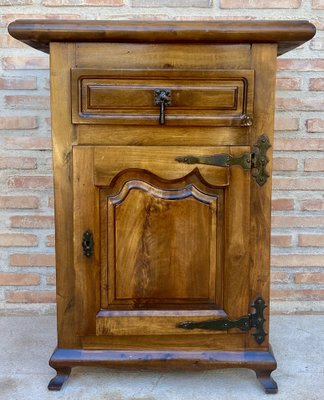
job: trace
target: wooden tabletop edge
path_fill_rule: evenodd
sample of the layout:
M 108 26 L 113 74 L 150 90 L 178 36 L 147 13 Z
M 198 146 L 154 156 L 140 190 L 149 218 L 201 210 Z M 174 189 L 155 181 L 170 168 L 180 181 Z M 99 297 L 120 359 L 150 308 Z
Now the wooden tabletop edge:
M 49 53 L 49 42 L 112 42 L 145 43 L 208 43 L 213 44 L 224 43 L 229 44 L 278 43 L 278 56 L 310 40 L 315 34 L 317 30 L 313 24 L 305 20 L 298 20 L 224 21 L 134 21 L 120 20 L 116 21 L 98 20 L 94 21 L 66 20 L 48 20 L 44 19 L 26 20 L 20 19 L 9 24 L 8 29 L 11 36 L 37 49 Z

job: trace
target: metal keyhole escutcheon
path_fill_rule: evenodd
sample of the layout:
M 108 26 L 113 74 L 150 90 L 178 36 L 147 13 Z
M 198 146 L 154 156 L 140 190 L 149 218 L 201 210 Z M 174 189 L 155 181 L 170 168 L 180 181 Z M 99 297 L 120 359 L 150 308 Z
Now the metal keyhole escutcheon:
M 82 241 L 83 255 L 87 257 L 91 257 L 93 253 L 93 249 L 94 245 L 93 235 L 91 231 L 90 230 L 86 230 L 83 235 Z
M 165 123 L 165 116 L 166 106 L 170 106 L 172 105 L 171 96 L 171 90 L 169 89 L 155 89 L 154 92 L 154 105 L 156 105 L 160 107 L 160 114 L 159 121 L 160 125 L 164 125 Z

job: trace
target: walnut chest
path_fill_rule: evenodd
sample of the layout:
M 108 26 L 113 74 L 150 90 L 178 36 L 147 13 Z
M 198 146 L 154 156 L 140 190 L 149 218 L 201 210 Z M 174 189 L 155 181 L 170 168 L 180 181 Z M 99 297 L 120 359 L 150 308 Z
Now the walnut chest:
M 306 21 L 162 22 L 17 20 L 8 27 L 11 35 L 40 50 L 51 53 L 51 101 L 55 202 L 58 344 L 49 363 L 58 372 L 49 385 L 49 390 L 59 390 L 74 366 L 91 365 L 138 368 L 192 369 L 239 367 L 252 368 L 267 393 L 275 393 L 278 387 L 270 375 L 277 365 L 269 344 L 269 279 L 271 184 L 276 58 L 310 39 L 315 33 L 314 26 Z

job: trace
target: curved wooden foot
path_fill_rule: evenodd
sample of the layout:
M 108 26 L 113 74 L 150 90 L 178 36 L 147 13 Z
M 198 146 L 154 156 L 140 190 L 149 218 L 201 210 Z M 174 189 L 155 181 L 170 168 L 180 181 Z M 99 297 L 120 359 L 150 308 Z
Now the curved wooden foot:
M 57 375 L 52 379 L 51 380 L 48 385 L 48 389 L 52 391 L 57 391 L 61 390 L 62 387 L 66 380 L 68 379 L 71 372 L 71 368 L 67 367 L 58 367 L 54 369 L 57 371 Z
M 257 378 L 263 387 L 265 391 L 265 393 L 270 394 L 275 394 L 278 392 L 278 388 L 277 384 L 271 376 L 271 374 L 272 370 L 255 370 Z

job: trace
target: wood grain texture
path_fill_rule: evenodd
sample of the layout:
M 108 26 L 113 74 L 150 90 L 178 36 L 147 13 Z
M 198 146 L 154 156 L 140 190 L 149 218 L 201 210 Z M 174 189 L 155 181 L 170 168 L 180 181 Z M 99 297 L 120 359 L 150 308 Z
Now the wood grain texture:
M 224 215 L 224 188 L 211 187 L 203 180 L 198 168 L 178 179 L 173 180 L 161 179 L 147 170 L 135 168 L 129 170 L 129 158 L 125 147 L 126 158 L 123 162 L 124 169 L 107 186 L 100 189 L 101 194 L 102 288 L 102 307 L 127 308 L 175 308 L 216 308 L 222 305 L 222 282 Z M 116 148 L 101 148 L 110 162 L 110 155 Z M 151 148 L 142 147 L 141 154 L 151 154 Z M 174 148 L 163 147 L 165 155 Z M 164 167 L 157 174 L 165 174 Z M 221 187 L 225 183 L 220 181 Z M 175 163 L 173 158 L 170 163 Z
M 153 130 L 151 126 L 125 126 L 111 125 L 108 130 L 104 125 L 77 125 L 76 127 L 78 138 L 77 140 L 79 145 L 121 145 L 130 146 L 134 145 L 141 146 L 159 146 L 163 145 L 184 146 L 214 146 L 243 145 L 249 144 L 249 128 L 219 127 L 204 127 L 203 131 L 194 127 L 179 127 L 175 130 L 173 127 L 163 126 L 154 126 Z
M 193 155 L 210 155 L 216 153 L 228 153 L 230 148 L 225 146 L 215 147 L 190 147 L 190 149 L 184 146 L 114 146 L 110 147 L 100 146 L 96 146 L 94 150 L 94 182 L 96 186 L 108 186 L 118 174 L 125 169 L 139 169 L 147 171 L 165 180 L 176 180 L 181 179 L 185 176 L 191 174 L 197 167 L 197 165 L 186 164 L 177 162 L 175 157 L 188 155 L 188 151 Z M 199 173 L 203 180 L 214 186 L 227 186 L 229 181 L 229 168 L 217 167 L 209 165 L 199 165 Z
M 77 67 L 82 68 L 117 69 L 127 66 L 127 69 L 141 69 L 145 71 L 151 69 L 165 69 L 166 71 L 180 69 L 200 70 L 201 69 L 241 69 L 250 68 L 250 45 L 230 45 L 192 44 L 190 46 L 183 44 L 159 44 L 159 45 L 147 43 L 140 44 L 118 43 L 76 43 L 76 47 Z M 99 52 L 101 57 L 96 57 Z
M 233 319 L 239 318 L 244 315 L 248 314 L 250 310 L 249 301 L 249 274 L 250 250 L 250 226 L 249 222 L 250 218 L 250 196 L 251 172 L 238 167 L 230 169 L 230 184 L 227 189 L 226 195 L 225 220 L 225 258 L 224 283 L 224 308 L 228 315 Z M 248 147 L 233 147 L 231 149 L 231 156 L 237 156 L 252 150 Z
M 178 303 L 191 303 L 191 307 L 202 305 L 215 304 L 216 244 L 218 197 L 222 195 L 222 191 L 216 190 L 213 196 L 204 194 L 195 188 L 187 185 L 180 189 L 164 190 L 149 185 L 141 179 L 128 181 L 119 194 L 107 196 L 107 214 L 106 221 L 108 232 L 113 229 L 113 234 L 107 236 L 114 244 L 114 260 L 108 259 L 108 264 L 112 264 L 113 276 L 107 280 L 116 284 L 111 288 L 109 305 L 133 304 L 135 308 L 169 307 Z M 214 281 L 210 289 L 210 278 Z
M 82 147 L 74 146 L 73 151 L 73 201 L 74 209 L 73 213 L 74 249 L 75 281 L 75 311 L 78 316 L 78 334 L 81 336 L 85 334 L 95 334 L 95 311 L 100 309 L 100 240 L 98 240 L 100 236 L 99 209 L 99 193 L 94 186 L 93 177 L 93 147 Z M 94 240 L 94 245 L 93 254 L 90 258 L 83 255 L 82 242 L 83 235 L 86 230 L 90 230 L 93 234 Z
M 266 152 L 270 162 L 267 167 L 269 177 L 266 184 L 261 187 L 253 180 L 251 182 L 251 218 L 250 223 L 251 229 L 250 240 L 251 252 L 250 275 L 249 279 L 250 285 L 250 298 L 253 302 L 259 295 L 265 299 L 268 306 L 265 311 L 265 316 L 266 320 L 265 327 L 266 332 L 269 332 L 269 304 L 270 300 L 269 296 L 270 284 L 270 246 L 271 224 L 272 164 L 272 147 Z M 269 138 L 273 146 L 275 92 L 276 68 L 276 53 L 277 49 L 275 44 L 259 44 L 252 47 L 251 67 L 256 70 L 255 91 L 255 118 L 254 125 L 251 130 L 251 146 L 256 143 L 258 137 L 262 134 L 266 134 Z M 249 348 L 257 348 L 256 344 L 251 336 L 248 342 Z M 269 339 L 269 335 L 260 347 L 267 348 Z
M 158 335 L 163 333 L 165 335 L 182 335 L 181 329 L 177 328 L 177 324 L 181 323 L 190 319 L 190 321 L 199 322 L 209 319 L 219 319 L 217 313 L 210 312 L 209 315 L 192 315 L 188 311 L 187 315 L 157 316 L 155 312 L 152 316 L 137 316 L 117 317 L 111 316 L 105 317 L 97 316 L 97 335 Z M 201 330 L 200 334 L 211 335 L 222 335 L 221 331 L 206 331 Z M 191 330 L 186 333 L 190 336 L 197 335 L 197 331 Z
M 9 31 L 12 36 L 38 49 L 48 52 L 48 45 L 50 41 L 63 42 L 133 42 L 170 43 L 174 42 L 197 43 L 253 43 L 278 43 L 278 55 L 282 54 L 294 48 L 313 37 L 315 33 L 315 27 L 306 21 L 204 21 L 190 22 L 156 21 L 152 22 L 122 21 L 108 21 L 34 20 L 17 20 L 9 25 Z
M 216 71 L 158 70 L 124 70 L 90 69 L 79 68 L 72 70 L 72 119 L 74 123 L 79 124 L 90 123 L 94 124 L 159 125 L 160 108 L 156 103 L 155 90 L 170 90 L 170 105 L 166 106 L 165 115 L 165 125 L 180 126 L 241 126 L 244 114 L 253 114 L 253 88 L 254 72 L 241 70 Z
M 214 334 L 205 334 L 197 333 L 194 335 L 181 334 L 173 335 L 132 335 L 130 341 L 130 337 L 126 335 L 109 335 L 93 336 L 89 335 L 82 338 L 82 347 L 85 349 L 107 349 L 150 350 L 154 349 L 165 350 L 245 350 L 246 337 L 243 333 L 226 332 L 222 332 L 216 335 Z
M 68 347 L 81 345 L 77 334 L 77 318 L 74 307 L 75 277 L 75 266 L 73 260 L 73 217 L 72 188 L 71 184 L 72 178 L 72 145 L 74 141 L 74 128 L 71 124 L 70 118 L 71 106 L 70 77 L 70 68 L 75 66 L 75 43 L 61 44 L 51 43 L 51 94 L 52 128 L 53 159 L 54 175 L 55 213 L 56 278 L 58 333 L 58 342 L 60 347 Z M 60 92 L 60 96 L 55 95 Z

